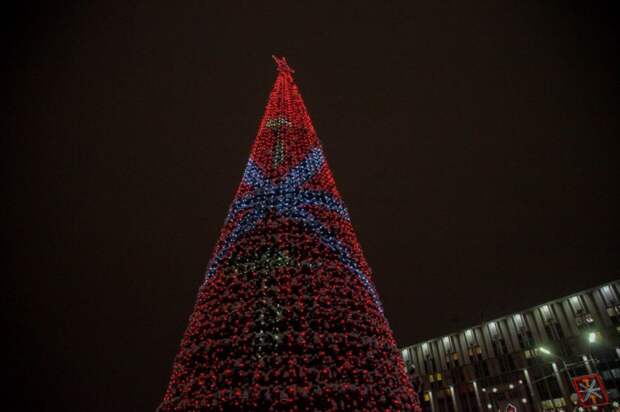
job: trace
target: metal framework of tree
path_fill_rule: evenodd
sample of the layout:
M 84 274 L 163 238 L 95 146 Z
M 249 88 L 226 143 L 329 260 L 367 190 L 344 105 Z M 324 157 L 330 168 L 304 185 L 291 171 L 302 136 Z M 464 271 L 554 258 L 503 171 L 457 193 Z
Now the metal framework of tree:
M 366 261 L 303 101 L 284 58 L 276 58 L 277 76 L 240 185 L 227 215 L 176 358 L 160 411 L 419 411 L 417 398 L 408 380 L 403 362 L 386 319 Z

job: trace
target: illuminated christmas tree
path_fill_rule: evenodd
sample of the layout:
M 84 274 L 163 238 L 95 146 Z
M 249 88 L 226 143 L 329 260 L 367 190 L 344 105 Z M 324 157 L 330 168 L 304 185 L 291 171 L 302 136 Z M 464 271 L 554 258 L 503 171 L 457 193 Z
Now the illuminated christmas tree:
M 307 111 L 284 58 L 276 58 L 278 73 L 242 180 L 227 216 L 173 367 L 172 375 L 159 411 L 418 411 L 418 403 L 386 319 L 366 261 L 352 227 L 348 212 L 339 194 Z

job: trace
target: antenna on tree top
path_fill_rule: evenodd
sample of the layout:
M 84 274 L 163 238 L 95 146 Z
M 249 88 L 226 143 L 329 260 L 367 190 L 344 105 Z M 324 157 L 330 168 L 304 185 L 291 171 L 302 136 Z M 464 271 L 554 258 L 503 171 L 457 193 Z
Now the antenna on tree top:
M 295 71 L 290 67 L 286 61 L 285 57 L 278 57 L 274 55 L 272 55 L 272 57 L 276 63 L 278 72 L 287 73 L 291 74 Z

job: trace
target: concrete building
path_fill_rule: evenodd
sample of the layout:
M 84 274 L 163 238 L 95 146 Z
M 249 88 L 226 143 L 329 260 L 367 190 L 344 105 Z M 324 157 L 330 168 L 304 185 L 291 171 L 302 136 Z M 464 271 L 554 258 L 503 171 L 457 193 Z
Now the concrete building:
M 564 297 L 463 330 L 403 348 L 402 353 L 412 380 L 418 387 L 423 410 L 431 412 L 517 411 L 567 411 L 580 410 L 571 378 L 592 373 L 601 373 L 611 401 L 608 406 L 597 406 L 592 410 L 605 411 L 617 410 L 620 399 L 620 280 L 609 283 Z

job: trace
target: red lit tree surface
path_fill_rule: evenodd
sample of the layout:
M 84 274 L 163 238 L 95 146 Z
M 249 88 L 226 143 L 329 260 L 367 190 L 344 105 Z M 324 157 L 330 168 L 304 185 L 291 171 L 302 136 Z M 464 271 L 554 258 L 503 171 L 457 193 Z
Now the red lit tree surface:
M 419 411 L 417 398 L 408 380 L 402 360 L 387 322 L 367 264 L 301 96 L 284 59 L 277 59 L 278 73 L 249 160 L 210 262 L 178 354 L 175 358 L 172 375 L 159 411 Z

